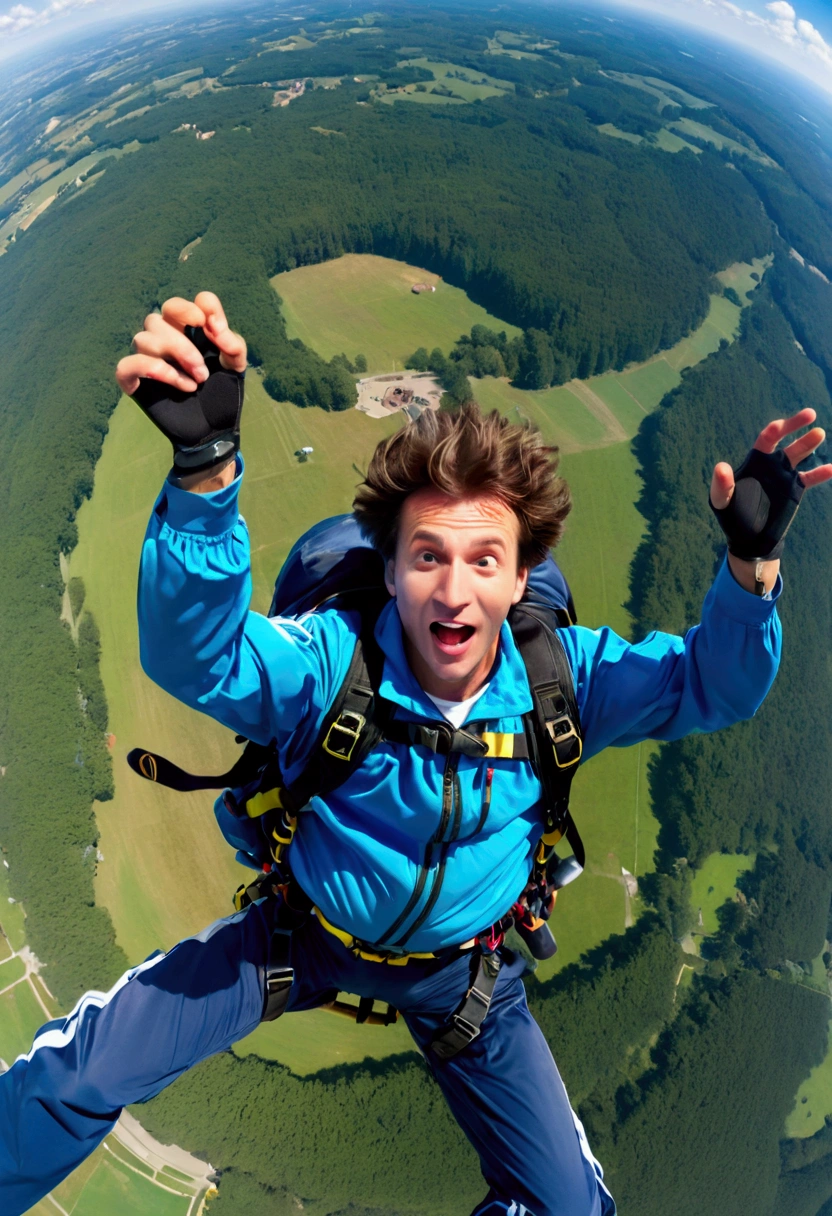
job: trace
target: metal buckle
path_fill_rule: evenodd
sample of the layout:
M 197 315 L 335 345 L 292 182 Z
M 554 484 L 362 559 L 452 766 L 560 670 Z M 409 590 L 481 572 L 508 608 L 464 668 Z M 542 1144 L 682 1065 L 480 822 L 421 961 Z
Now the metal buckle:
M 459 1033 L 465 1037 L 468 1043 L 472 1042 L 481 1032 L 481 1028 L 473 1025 L 459 1013 L 455 1013 L 451 1019 L 453 1026 Z
M 582 754 L 582 741 L 572 720 L 568 714 L 564 714 L 546 723 L 546 727 L 554 746 L 556 766 L 560 768 L 568 768 L 579 762 Z M 574 738 L 578 740 L 578 752 L 575 758 L 564 763 L 559 762 L 558 746 Z M 565 724 L 565 729 L 557 729 Z
M 355 747 L 366 724 L 365 718 L 360 714 L 346 710 L 332 723 L 322 744 L 323 750 L 333 757 L 347 761 L 351 759 Z M 333 734 L 336 730 L 347 737 L 348 741 L 340 750 L 335 750 L 336 744 L 330 745 Z

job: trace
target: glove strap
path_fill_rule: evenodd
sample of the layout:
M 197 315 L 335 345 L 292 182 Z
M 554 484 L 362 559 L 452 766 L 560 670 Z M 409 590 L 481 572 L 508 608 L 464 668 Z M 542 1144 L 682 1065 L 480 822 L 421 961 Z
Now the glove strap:
M 187 475 L 202 471 L 236 454 L 239 446 L 238 438 L 232 431 L 227 433 L 207 443 L 193 447 L 176 447 L 174 457 L 173 469 L 181 475 Z

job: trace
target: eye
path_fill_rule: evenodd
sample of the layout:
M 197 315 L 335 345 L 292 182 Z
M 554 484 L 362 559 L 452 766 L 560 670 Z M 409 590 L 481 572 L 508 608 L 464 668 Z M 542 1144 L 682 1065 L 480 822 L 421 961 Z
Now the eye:
M 479 557 L 475 563 L 478 568 L 485 569 L 497 569 L 497 559 L 492 555 Z
M 436 560 L 436 556 L 431 552 L 427 551 L 420 554 L 418 560 L 425 563 L 433 564 Z

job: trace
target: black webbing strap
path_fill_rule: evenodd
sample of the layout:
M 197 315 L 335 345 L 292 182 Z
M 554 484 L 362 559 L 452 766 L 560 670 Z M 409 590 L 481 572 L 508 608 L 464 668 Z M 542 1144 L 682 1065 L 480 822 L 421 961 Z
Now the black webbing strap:
M 294 972 L 290 962 L 291 929 L 276 929 L 272 934 L 269 959 L 264 976 L 264 1002 L 261 1021 L 271 1021 L 282 1015 L 286 1009 L 294 979 Z
M 512 613 L 512 631 L 526 667 L 534 708 L 525 720 L 530 757 L 542 785 L 546 803 L 547 833 L 558 827 L 565 831 L 571 786 L 582 753 L 582 739 L 579 714 L 570 666 L 561 642 L 556 633 L 536 614 L 521 607 Z
M 135 748 L 128 753 L 127 762 L 134 771 L 143 778 L 180 792 L 242 787 L 254 779 L 269 757 L 270 748 L 247 741 L 245 749 L 233 766 L 224 773 L 216 775 L 191 774 L 160 755 L 141 748 Z
M 487 952 L 478 947 L 474 956 L 478 963 L 473 983 L 448 1023 L 435 1034 L 430 1044 L 431 1050 L 442 1059 L 446 1060 L 456 1055 L 480 1034 L 482 1024 L 488 1012 L 502 961 L 497 952 Z
M 378 693 L 382 676 L 384 659 L 374 635 L 377 612 L 361 612 L 361 628 L 347 674 L 335 699 L 324 718 L 317 741 L 311 752 L 305 769 L 298 778 L 286 787 L 291 802 L 298 811 L 305 807 L 313 796 L 327 794 L 344 783 L 381 739 L 390 713 L 390 707 Z

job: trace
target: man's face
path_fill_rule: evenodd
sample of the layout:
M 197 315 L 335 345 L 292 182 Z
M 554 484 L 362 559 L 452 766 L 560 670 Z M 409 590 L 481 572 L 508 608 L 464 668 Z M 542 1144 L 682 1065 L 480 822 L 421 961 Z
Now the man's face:
M 486 493 L 459 500 L 427 487 L 409 496 L 402 507 L 395 556 L 387 563 L 387 588 L 396 597 L 410 666 L 425 691 L 448 700 L 462 700 L 474 694 L 487 678 L 497 653 L 500 629 L 512 604 L 517 603 L 524 593 L 528 571 L 518 567 L 519 522 L 516 515 L 495 496 Z

